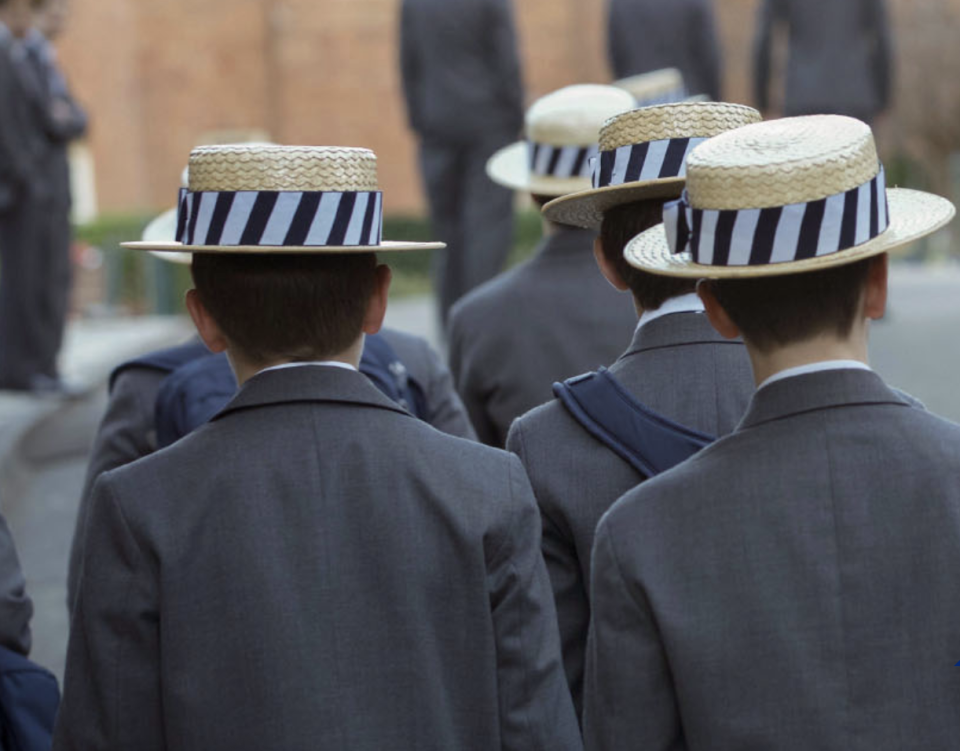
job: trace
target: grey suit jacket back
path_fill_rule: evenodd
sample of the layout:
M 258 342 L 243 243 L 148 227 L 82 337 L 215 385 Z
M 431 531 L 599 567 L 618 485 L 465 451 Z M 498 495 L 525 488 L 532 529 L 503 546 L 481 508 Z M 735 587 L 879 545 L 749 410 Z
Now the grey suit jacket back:
M 593 613 L 587 668 L 585 731 L 589 746 L 600 749 L 636 748 L 885 751 L 907 748 L 952 749 L 960 736 L 960 656 L 960 594 L 953 574 L 960 566 L 960 427 L 908 404 L 871 372 L 846 370 L 797 376 L 761 388 L 737 430 L 683 464 L 626 494 L 599 523 L 594 551 L 592 597 Z
M 524 105 L 519 56 L 511 0 L 403 0 L 401 12 L 401 68 L 406 104 L 411 127 L 422 137 L 448 143 L 469 144 L 496 134 L 516 135 L 522 131 Z
M 892 66 L 891 33 L 884 0 L 762 0 L 755 44 L 755 76 L 757 100 L 763 110 L 768 107 L 772 40 L 776 26 L 785 24 L 789 31 L 789 54 L 786 74 L 785 115 L 796 115 L 831 113 L 869 119 L 888 106 L 891 92 Z
M 644 479 L 630 465 L 586 432 L 557 400 L 536 408 L 517 420 L 511 429 L 506 447 L 519 455 L 530 478 L 543 520 L 543 549 L 556 600 L 566 672 L 578 710 L 582 693 L 584 658 L 590 613 L 589 602 L 590 558 L 597 522 L 617 499 Z M 721 338 L 701 313 L 679 313 L 658 318 L 638 330 L 629 349 L 609 370 L 635 397 L 657 412 L 684 425 L 717 437 L 731 432 L 746 410 L 754 384 L 748 356 L 742 343 Z
M 712 0 L 610 0 L 608 20 L 608 40 L 611 65 L 616 79 L 675 66 L 682 72 L 687 89 L 693 94 L 707 94 L 714 100 L 721 100 L 722 65 Z
M 563 229 L 545 239 L 535 257 L 473 291 L 454 306 L 450 316 L 449 339 L 450 363 L 454 380 L 481 441 L 503 447 L 512 421 L 534 407 L 552 399 L 552 383 L 598 368 L 618 357 L 636 324 L 636 314 L 629 295 L 617 293 L 599 274 L 592 252 L 594 234 L 588 231 Z
M 549 580 L 539 552 L 539 519 L 530 487 L 516 458 L 436 431 L 396 406 L 359 374 L 332 367 L 307 367 L 263 373 L 249 381 L 220 416 L 171 447 L 100 478 L 94 491 L 54 748 L 158 749 L 405 749 L 580 748 L 579 732 L 563 676 Z

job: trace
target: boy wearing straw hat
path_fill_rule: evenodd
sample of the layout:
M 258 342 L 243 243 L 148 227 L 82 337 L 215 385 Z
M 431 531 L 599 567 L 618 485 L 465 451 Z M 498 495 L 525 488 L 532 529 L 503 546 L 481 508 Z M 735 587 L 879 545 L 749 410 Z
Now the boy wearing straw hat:
M 581 748 L 578 728 L 563 676 L 549 581 L 539 551 L 539 516 L 521 465 L 509 455 L 438 432 L 393 403 L 357 372 L 364 335 L 376 332 L 383 319 L 391 272 L 374 255 L 425 247 L 380 241 L 382 203 L 373 153 L 363 149 L 237 146 L 197 148 L 190 159 L 190 189 L 181 201 L 180 243 L 131 243 L 132 248 L 190 251 L 196 288 L 188 294 L 188 308 L 206 345 L 227 352 L 242 389 L 214 420 L 169 448 L 102 476 L 94 487 L 54 748 L 206 749 Z
M 532 259 L 476 289 L 452 308 L 449 330 L 449 357 L 454 379 L 481 441 L 502 448 L 512 420 L 549 398 L 552 383 L 614 359 L 633 324 L 633 311 L 628 301 L 616 295 L 593 271 L 590 232 L 544 223 L 544 238 Z M 531 105 L 526 118 L 527 139 L 499 152 L 488 163 L 487 172 L 493 181 L 531 194 L 537 204 L 590 186 L 591 159 L 597 152 L 597 133 L 605 120 L 632 108 L 634 98 L 625 91 L 609 86 L 583 85 L 567 87 L 544 97 Z
M 645 271 L 674 278 L 707 279 L 699 289 L 711 321 L 724 337 L 744 336 L 758 386 L 746 416 L 735 431 L 676 468 L 627 493 L 600 521 L 594 547 L 584 720 L 589 748 L 686 748 L 866 749 L 953 748 L 960 733 L 960 677 L 953 666 L 960 651 L 960 599 L 952 573 L 960 563 L 960 426 L 936 418 L 891 389 L 867 365 L 868 323 L 885 312 L 888 253 L 948 223 L 954 206 L 939 197 L 907 190 L 887 190 L 871 132 L 863 122 L 834 115 L 758 123 L 699 145 L 689 158 L 687 193 L 664 211 L 665 225 L 645 232 L 627 246 L 628 261 Z
M 513 423 L 506 447 L 522 458 L 544 518 L 543 547 L 556 599 L 566 671 L 578 710 L 582 693 L 584 653 L 589 622 L 589 572 L 594 530 L 601 516 L 622 494 L 660 469 L 621 450 L 624 442 L 602 432 L 609 417 L 656 415 L 687 431 L 695 431 L 707 439 L 731 432 L 745 410 L 753 386 L 748 359 L 741 342 L 727 342 L 712 329 L 695 294 L 695 281 L 668 279 L 639 271 L 626 264 L 622 252 L 629 238 L 661 222 L 664 199 L 679 196 L 684 186 L 684 156 L 701 140 L 759 120 L 759 113 L 748 107 L 719 103 L 685 103 L 639 109 L 614 117 L 601 129 L 595 188 L 557 199 L 543 209 L 548 220 L 597 232 L 595 255 L 605 277 L 621 292 L 629 291 L 636 309 L 630 333 L 619 342 L 621 356 L 606 370 L 589 377 L 590 382 L 613 384 L 605 401 L 609 415 L 593 410 L 588 416 L 578 409 L 579 385 L 557 386 L 560 398 L 533 410 Z M 647 443 L 662 444 L 671 437 L 646 436 Z
M 184 344 L 148 353 L 116 367 L 110 377 L 108 403 L 93 443 L 76 517 L 67 578 L 67 604 L 72 608 L 82 555 L 83 537 L 93 484 L 101 474 L 134 461 L 172 443 L 217 413 L 234 395 L 238 385 L 223 354 L 212 354 L 197 336 Z M 476 436 L 445 364 L 424 338 L 385 327 L 374 337 L 367 337 L 359 369 L 393 400 L 404 403 L 411 412 L 444 433 L 474 440 Z M 177 208 L 155 218 L 145 229 L 142 240 L 167 242 L 176 240 Z M 191 253 L 157 253 L 156 257 L 170 262 L 190 264 Z M 188 181 L 184 170 L 184 188 Z

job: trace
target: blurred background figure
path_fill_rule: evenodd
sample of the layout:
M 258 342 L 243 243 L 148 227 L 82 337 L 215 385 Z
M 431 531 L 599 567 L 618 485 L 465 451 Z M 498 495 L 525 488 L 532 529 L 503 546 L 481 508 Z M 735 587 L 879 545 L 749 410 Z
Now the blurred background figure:
M 771 110 L 771 75 L 774 41 L 779 30 L 784 30 L 788 48 L 782 111 L 787 116 L 827 113 L 853 116 L 869 123 L 890 105 L 892 70 L 891 34 L 885 0 L 761 0 L 754 53 L 755 96 L 761 111 Z
M 435 283 L 443 323 L 452 304 L 471 289 L 499 273 L 513 244 L 513 192 L 491 182 L 485 175 L 485 164 L 492 154 L 514 140 L 523 126 L 523 89 L 511 0 L 403 0 L 401 26 L 401 69 L 409 124 L 419 138 L 421 171 L 427 195 L 434 236 L 448 243 L 447 252 L 435 254 Z
M 691 96 L 705 94 L 714 100 L 721 100 L 722 64 L 714 14 L 710 0 L 609 0 L 608 17 L 608 34 L 609 56 L 615 79 L 621 79 L 666 68 L 679 68 Z
M 43 0 L 28 3 L 24 0 L 6 0 L 20 14 L 9 53 L 16 73 L 18 124 L 9 126 L 24 143 L 31 158 L 20 188 L 19 217 L 10 221 L 17 226 L 0 237 L 2 245 L 2 284 L 0 298 L 0 387 L 43 393 L 55 393 L 67 390 L 59 376 L 57 356 L 62 344 L 69 304 L 71 272 L 70 175 L 67 151 L 69 142 L 85 134 L 87 116 L 71 97 L 51 43 L 66 25 L 66 0 Z

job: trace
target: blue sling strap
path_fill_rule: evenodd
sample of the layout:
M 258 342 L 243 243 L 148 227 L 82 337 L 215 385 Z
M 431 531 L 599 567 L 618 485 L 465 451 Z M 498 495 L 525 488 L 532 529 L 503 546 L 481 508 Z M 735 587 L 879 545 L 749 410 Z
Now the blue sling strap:
M 0 748 L 4 751 L 48 751 L 51 745 L 54 723 L 59 704 L 60 696 L 56 679 L 50 671 L 6 648 L 0 646 Z
M 713 442 L 715 438 L 683 426 L 653 411 L 634 398 L 605 368 L 553 385 L 554 393 L 575 420 L 594 437 L 627 462 L 647 479 L 675 466 Z

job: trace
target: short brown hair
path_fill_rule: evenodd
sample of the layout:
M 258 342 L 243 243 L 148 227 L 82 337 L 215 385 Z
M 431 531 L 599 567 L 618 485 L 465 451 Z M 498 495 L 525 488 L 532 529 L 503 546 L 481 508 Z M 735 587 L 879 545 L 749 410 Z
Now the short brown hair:
M 708 282 L 718 302 L 740 330 L 744 338 L 763 353 L 774 348 L 804 341 L 826 332 L 847 337 L 853 327 L 872 263 L 878 259 L 869 258 L 857 262 L 819 271 L 762 278 L 715 280 Z
M 374 253 L 348 254 L 194 254 L 192 275 L 199 299 L 231 343 L 251 362 L 264 363 L 279 360 L 303 361 L 325 359 L 347 350 L 360 336 L 368 302 L 375 288 L 377 260 Z
M 642 232 L 661 223 L 663 219 L 663 200 L 649 200 L 635 202 L 615 207 L 605 212 L 600 232 L 600 237 L 603 254 L 630 289 L 639 307 L 645 310 L 657 310 L 667 300 L 696 290 L 695 280 L 659 276 L 639 270 L 629 264 L 623 256 L 624 250 L 631 239 Z

